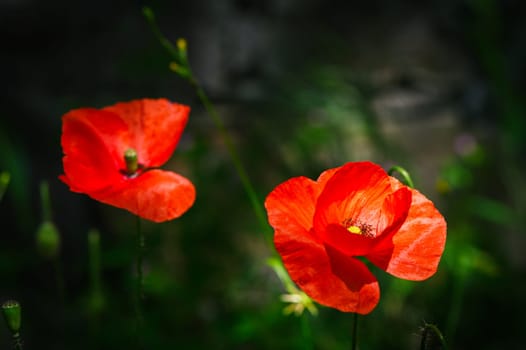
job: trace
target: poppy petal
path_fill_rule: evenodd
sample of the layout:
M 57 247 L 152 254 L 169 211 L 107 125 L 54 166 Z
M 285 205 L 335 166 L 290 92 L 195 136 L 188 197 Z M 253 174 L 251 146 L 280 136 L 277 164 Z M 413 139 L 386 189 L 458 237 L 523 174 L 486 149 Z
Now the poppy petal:
M 308 232 L 292 236 L 277 229 L 275 237 L 275 245 L 292 280 L 308 295 L 318 303 L 346 312 L 355 312 L 363 314 L 369 313 L 376 305 L 379 299 L 379 287 L 375 278 L 359 260 L 352 258 L 345 258 L 336 251 L 329 252 L 331 248 L 326 248 L 322 244 L 309 240 L 302 239 Z
M 407 218 L 398 231 L 394 235 L 392 240 L 393 248 L 389 261 L 377 263 L 374 257 L 368 257 L 371 261 L 389 273 L 397 277 L 409 280 L 423 280 L 428 278 L 436 272 L 439 262 L 445 246 L 447 225 L 445 219 L 435 207 L 433 203 L 418 191 L 412 188 L 412 201 Z M 400 188 L 404 186 L 396 178 L 390 178 L 394 188 Z
M 309 232 L 312 226 L 312 218 L 314 214 L 314 209 L 315 203 L 320 191 L 320 189 L 316 182 L 305 177 L 295 177 L 277 186 L 267 197 L 265 201 L 265 205 L 270 225 L 284 234 L 297 239 L 306 233 L 310 236 Z
M 400 188 L 387 197 L 382 210 L 387 214 L 383 215 L 390 220 L 386 228 L 381 236 L 374 240 L 374 243 L 371 249 L 364 256 L 375 265 L 385 270 L 392 256 L 394 248 L 393 237 L 399 230 L 406 220 L 409 212 L 412 201 L 412 191 L 406 186 Z
M 354 312 L 362 314 L 366 314 L 372 311 L 379 301 L 380 293 L 378 282 L 376 278 L 370 271 L 364 263 L 355 258 L 344 255 L 340 251 L 329 246 L 325 246 L 329 258 L 332 271 L 339 279 L 345 283 L 351 293 L 347 297 L 349 300 L 352 294 L 352 301 L 348 307 L 352 307 Z
M 326 228 L 330 224 L 342 225 L 345 221 L 350 219 L 371 226 L 375 234 L 380 233 L 384 230 L 387 221 L 383 214 L 382 207 L 386 197 L 392 190 L 389 178 L 383 169 L 379 166 L 370 162 L 350 162 L 338 169 L 327 183 L 317 202 L 314 218 L 314 228 L 317 233 L 325 234 L 329 232 Z
M 104 203 L 125 209 L 143 218 L 156 222 L 162 222 L 174 219 L 182 215 L 191 207 L 195 200 L 195 189 L 192 183 L 184 177 L 175 173 L 156 169 L 145 172 L 133 179 L 128 179 L 124 180 L 109 191 L 105 191 L 93 193 L 88 193 L 89 196 Z
M 126 125 L 114 114 L 90 108 L 84 108 L 71 111 L 63 116 L 63 127 L 61 141 L 64 154 L 63 161 L 65 175 L 60 177 L 65 183 L 69 185 L 72 191 L 81 192 L 99 191 L 111 185 L 122 177 L 118 171 L 119 165 L 116 161 L 115 149 L 110 146 L 113 142 L 108 142 L 109 138 L 115 140 L 126 131 Z M 96 128 L 93 123 L 97 124 Z
M 124 151 L 128 148 L 134 148 L 138 155 L 139 162 L 146 167 L 157 167 L 163 164 L 169 159 L 176 147 L 187 123 L 190 110 L 188 106 L 176 103 L 172 103 L 165 99 L 141 99 L 128 102 L 118 103 L 112 106 L 106 107 L 102 110 L 112 112 L 116 114 L 128 125 L 129 137 L 130 143 L 121 145 L 121 158 Z
M 338 168 L 325 170 L 319 177 L 317 182 L 305 177 L 298 177 L 292 178 L 277 186 L 267 197 L 265 201 L 265 206 L 270 224 L 273 228 L 278 229 L 283 232 L 289 232 L 292 236 L 300 228 L 309 231 L 312 227 L 313 218 L 316 201 L 320 193 L 327 182 Z

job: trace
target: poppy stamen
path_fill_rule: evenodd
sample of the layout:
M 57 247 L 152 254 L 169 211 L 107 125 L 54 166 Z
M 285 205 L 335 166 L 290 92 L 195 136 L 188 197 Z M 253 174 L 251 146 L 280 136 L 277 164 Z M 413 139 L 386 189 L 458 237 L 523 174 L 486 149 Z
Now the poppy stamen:
M 135 175 L 139 168 L 138 158 L 137 153 L 133 148 L 128 148 L 124 153 L 124 158 L 126 165 L 126 169 L 125 171 L 126 175 L 131 176 Z
M 368 238 L 372 238 L 375 236 L 372 225 L 356 221 L 352 219 L 347 219 L 342 223 L 349 233 L 361 235 Z

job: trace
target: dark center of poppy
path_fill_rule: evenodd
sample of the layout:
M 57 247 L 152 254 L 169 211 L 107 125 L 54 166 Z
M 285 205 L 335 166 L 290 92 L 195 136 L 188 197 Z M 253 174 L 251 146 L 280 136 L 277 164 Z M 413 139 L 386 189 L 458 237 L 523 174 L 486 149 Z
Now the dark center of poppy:
M 136 151 L 132 148 L 128 148 L 124 153 L 124 158 L 126 166 L 126 168 L 123 172 L 125 175 L 132 178 L 138 175 L 138 171 L 142 168 L 138 161 L 138 156 Z
M 372 225 L 355 220 L 351 218 L 345 220 L 342 224 L 347 230 L 349 233 L 354 234 L 361 235 L 368 238 L 371 238 L 375 237 L 375 236 Z

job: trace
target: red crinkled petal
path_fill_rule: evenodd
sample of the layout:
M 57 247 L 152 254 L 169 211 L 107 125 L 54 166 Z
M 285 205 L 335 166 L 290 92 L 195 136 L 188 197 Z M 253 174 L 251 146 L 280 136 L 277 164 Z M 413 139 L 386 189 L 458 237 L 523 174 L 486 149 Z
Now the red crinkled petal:
M 308 295 L 318 303 L 346 312 L 355 312 L 363 314 L 369 313 L 379 301 L 379 287 L 375 278 L 359 260 L 342 256 L 338 251 L 334 250 L 329 253 L 322 244 L 301 238 L 308 237 L 308 232 L 298 233 L 294 235 L 276 229 L 275 236 L 275 245 L 292 280 Z
M 377 165 L 370 162 L 353 162 L 342 166 L 327 183 L 318 200 L 314 217 L 314 229 L 322 240 L 331 240 L 331 236 L 340 240 L 353 234 L 339 235 L 335 231 L 343 232 L 339 229 L 330 228 L 331 225 L 342 226 L 348 220 L 353 220 L 355 225 L 369 225 L 375 236 L 381 235 L 394 219 L 392 213 L 385 211 L 384 203 L 387 197 L 392 194 L 393 190 L 390 183 L 389 178 L 383 169 Z M 353 251 L 345 251 L 350 255 L 354 255 Z
M 189 180 L 182 176 L 172 172 L 157 170 L 151 170 L 143 173 L 135 178 L 123 180 L 111 190 L 93 193 L 88 193 L 89 196 L 104 203 L 125 209 L 143 218 L 156 222 L 162 222 L 174 219 L 180 216 L 184 213 L 191 207 L 195 200 L 196 195 L 194 186 Z
M 157 167 L 165 163 L 171 156 L 177 145 L 188 120 L 190 109 L 187 105 L 172 103 L 165 99 L 142 99 L 128 102 L 120 103 L 105 108 L 102 110 L 112 112 L 118 115 L 128 126 L 128 142 L 121 144 L 120 151 L 120 158 L 126 149 L 131 147 L 137 151 L 139 162 L 146 167 Z
M 266 198 L 265 205 L 270 225 L 275 229 L 280 231 L 282 235 L 299 240 L 313 240 L 309 232 L 312 226 L 312 218 L 314 214 L 314 207 L 321 188 L 316 182 L 305 177 L 295 177 L 277 186 Z M 276 230 L 275 238 L 279 235 Z
M 62 181 L 69 185 L 72 191 L 81 192 L 99 191 L 119 181 L 122 177 L 118 170 L 120 166 L 124 166 L 124 159 L 119 165 L 119 160 L 124 156 L 118 155 L 115 148 L 109 146 L 126 134 L 127 125 L 115 114 L 90 108 L 84 108 L 71 111 L 63 116 L 63 125 L 61 141 L 64 154 L 63 163 L 65 175 L 61 176 Z
M 338 168 L 327 170 L 321 174 L 317 181 L 304 177 L 298 177 L 292 178 L 277 186 L 266 198 L 265 205 L 270 225 L 276 229 L 286 232 L 295 232 L 300 228 L 309 231 L 312 227 L 315 205 L 318 197 L 327 182 Z
M 88 194 L 91 197 L 105 203 L 126 209 L 144 218 L 157 222 L 170 220 L 183 214 L 195 201 L 195 189 L 189 180 L 177 174 L 158 170 L 151 170 L 140 173 L 136 178 L 128 178 L 122 174 L 125 168 L 124 153 L 129 147 L 137 151 L 139 164 L 145 169 L 163 164 L 170 157 L 178 142 L 188 119 L 189 107 L 164 100 L 143 99 L 114 105 L 100 110 L 89 108 L 73 110 L 63 116 L 63 130 L 61 142 L 64 154 L 63 162 L 65 174 L 59 177 L 74 191 Z
M 409 280 L 424 280 L 433 275 L 436 271 L 445 246 L 446 236 L 446 221 L 436 208 L 433 203 L 417 190 L 412 189 L 412 201 L 407 218 L 398 231 L 393 235 L 391 255 L 387 258 L 381 251 L 383 246 L 378 246 L 368 259 L 372 262 L 389 273 L 397 277 Z M 406 187 L 394 178 L 390 178 L 394 189 Z

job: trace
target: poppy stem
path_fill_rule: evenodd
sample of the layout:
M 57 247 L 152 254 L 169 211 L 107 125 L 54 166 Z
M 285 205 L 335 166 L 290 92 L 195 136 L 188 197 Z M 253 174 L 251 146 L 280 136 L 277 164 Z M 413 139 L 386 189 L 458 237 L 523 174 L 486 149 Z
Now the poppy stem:
M 43 231 L 40 231 L 40 236 L 37 232 L 37 247 L 40 243 L 40 248 L 45 257 L 51 258 L 54 266 L 57 291 L 59 300 L 64 307 L 65 303 L 65 285 L 62 264 L 60 258 L 60 235 L 52 221 L 52 211 L 50 195 L 48 182 L 43 180 L 40 184 L 40 194 L 43 225 Z
M 414 184 L 410 175 L 409 172 L 402 167 L 397 165 L 390 168 L 387 173 L 390 177 L 395 172 L 399 173 L 402 177 L 406 185 L 411 188 L 414 188 Z
M 143 322 L 144 322 L 141 304 L 143 297 L 143 266 L 142 268 L 144 254 L 145 242 L 144 234 L 143 234 L 141 226 L 141 220 L 139 216 L 136 216 L 137 243 L 137 247 L 136 270 L 136 294 L 135 301 L 137 328 L 137 335 L 140 341 L 141 339 L 141 333 L 143 326 Z
M 196 92 L 202 103 L 213 120 L 226 147 L 246 193 L 248 196 L 256 216 L 263 231 L 267 242 L 270 247 L 272 247 L 272 234 L 266 221 L 264 210 L 251 182 L 245 168 L 242 163 L 230 136 L 222 120 L 203 89 L 194 78 L 190 70 L 190 76 L 189 81 L 196 91 Z
M 358 313 L 354 313 L 352 330 L 351 349 L 352 350 L 356 350 L 357 348 L 357 343 L 358 343 L 357 339 L 358 331 L 357 333 L 358 323 Z
M 300 318 L 302 335 L 303 335 L 303 339 L 304 349 L 307 350 L 312 350 L 314 347 L 312 336 L 312 332 L 311 327 L 307 313 L 298 318 Z
M 265 212 L 262 205 L 250 180 L 246 170 L 242 163 L 231 138 L 223 122 L 212 103 L 203 89 L 195 78 L 187 59 L 187 54 L 186 41 L 182 39 L 177 40 L 177 46 L 175 46 L 163 35 L 158 26 L 152 9 L 148 7 L 143 7 L 143 14 L 157 39 L 170 55 L 173 60 L 170 65 L 171 70 L 186 79 L 195 90 L 198 97 L 212 119 L 225 145 L 243 186 L 246 192 L 265 237 L 266 241 L 272 250 L 273 244 L 272 232 L 266 220 Z
M 47 181 L 42 181 L 40 184 L 40 196 L 41 200 L 42 216 L 43 221 L 47 221 L 51 222 L 52 218 L 51 207 L 49 192 L 49 187 Z
M 92 348 L 96 348 L 96 343 L 100 333 L 100 317 L 105 303 L 104 296 L 102 292 L 101 265 L 100 233 L 95 229 L 91 229 L 88 233 L 88 260 L 90 275 L 90 280 L 89 313 L 90 319 L 89 328 L 91 336 L 90 339 L 93 341 Z

